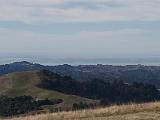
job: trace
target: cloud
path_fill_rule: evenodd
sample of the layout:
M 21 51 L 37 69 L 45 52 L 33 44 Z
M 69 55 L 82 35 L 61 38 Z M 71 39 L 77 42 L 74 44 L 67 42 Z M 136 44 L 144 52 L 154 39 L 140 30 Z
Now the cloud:
M 82 22 L 109 21 L 131 21 L 135 20 L 146 21 L 160 21 L 160 0 L 133 0 L 135 1 L 127 0 L 11 0 L 0 0 L 0 20 L 3 21 L 12 21 L 33 22 Z

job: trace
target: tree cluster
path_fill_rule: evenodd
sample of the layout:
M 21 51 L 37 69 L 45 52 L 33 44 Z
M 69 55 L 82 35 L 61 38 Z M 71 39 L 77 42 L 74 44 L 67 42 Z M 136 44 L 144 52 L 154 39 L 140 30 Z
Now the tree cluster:
M 92 104 L 88 104 L 83 102 L 78 102 L 80 103 L 74 103 L 72 107 L 73 110 L 77 110 L 81 109 L 92 108 L 94 106 Z
M 21 114 L 27 113 L 35 110 L 39 110 L 41 106 L 46 105 L 51 105 L 56 104 L 62 102 L 61 100 L 56 100 L 51 101 L 47 99 L 43 100 L 37 100 L 39 101 L 34 100 L 31 96 L 22 96 L 11 98 L 12 97 L 1 96 L 0 99 L 0 116 L 11 116 Z
M 92 99 L 97 99 L 103 101 L 100 103 L 105 104 L 111 104 L 115 103 L 119 104 L 119 103 L 138 102 L 146 102 L 150 101 L 159 100 L 160 98 L 160 93 L 156 88 L 154 85 L 140 83 L 134 82 L 131 84 L 126 83 L 122 81 L 107 82 L 102 80 L 94 80 L 86 81 L 82 82 L 74 80 L 70 77 L 65 77 L 59 80 L 46 80 L 48 79 L 43 80 L 41 84 L 37 86 L 47 89 L 54 90 L 68 94 L 71 94 L 89 98 Z

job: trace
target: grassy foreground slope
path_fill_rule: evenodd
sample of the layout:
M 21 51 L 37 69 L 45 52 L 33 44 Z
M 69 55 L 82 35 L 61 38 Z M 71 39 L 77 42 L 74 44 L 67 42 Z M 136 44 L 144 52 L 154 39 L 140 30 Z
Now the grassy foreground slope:
M 45 70 L 42 70 L 38 71 L 34 71 L 22 72 L 12 73 L 1 76 L 0 77 L 0 96 L 3 95 L 11 97 L 21 96 L 25 95 L 35 97 L 39 99 L 47 99 L 45 98 L 52 99 L 62 99 L 63 101 L 64 102 L 60 104 L 60 107 L 67 107 L 65 108 L 71 107 L 74 102 L 82 101 L 83 102 L 93 102 L 92 100 L 77 96 L 64 94 L 63 93 L 52 90 L 49 90 L 37 87 L 37 85 L 41 83 L 42 81 L 42 79 L 46 79 L 46 78 L 54 80 L 55 79 L 59 79 L 57 75 L 53 73 L 54 74 L 48 75 L 46 74 L 49 74 L 43 71 Z M 48 70 L 47 72 L 49 72 Z
M 160 120 L 160 102 L 154 102 L 154 103 L 136 104 L 127 105 L 115 106 L 117 105 L 113 106 L 104 108 L 102 108 L 91 110 L 87 110 L 68 112 L 64 112 L 56 113 L 44 114 L 32 116 L 23 117 L 8 119 L 4 119 L 7 120 L 45 120 Z

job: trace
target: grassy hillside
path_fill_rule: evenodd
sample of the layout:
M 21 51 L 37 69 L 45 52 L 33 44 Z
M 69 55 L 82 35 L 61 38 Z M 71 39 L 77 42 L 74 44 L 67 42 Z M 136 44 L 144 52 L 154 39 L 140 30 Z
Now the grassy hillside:
M 38 84 L 41 83 L 41 80 L 46 78 L 49 77 L 43 70 L 39 71 L 36 71 L 20 72 L 8 74 L 5 75 L 0 77 L 0 95 L 11 96 L 9 97 L 21 96 L 25 95 L 35 97 L 39 99 L 47 99 L 45 98 L 52 99 L 63 99 L 64 102 L 57 106 L 64 107 L 71 107 L 74 102 L 78 102 L 80 101 L 89 103 L 91 102 L 95 102 L 95 101 L 88 99 L 72 95 L 69 95 L 65 94 L 55 91 L 52 90 L 52 91 L 37 87 Z M 58 79 L 58 77 L 56 74 L 52 74 L 50 79 Z
M 160 102 L 155 102 L 153 103 L 139 104 L 135 104 L 116 106 L 117 105 L 113 106 L 104 108 L 102 108 L 91 110 L 86 110 L 80 111 L 66 112 L 54 113 L 37 115 L 33 116 L 22 117 L 9 119 L 10 120 L 48 120 L 86 120 L 159 120 L 160 118 Z
M 11 97 L 22 96 L 26 95 L 27 96 L 31 96 L 34 98 L 38 98 L 38 100 L 42 100 L 47 99 L 51 100 L 56 99 L 61 99 L 64 101 L 59 104 L 43 104 L 41 109 L 33 109 L 32 113 L 31 111 L 24 112 L 20 115 L 29 115 L 39 113 L 43 115 L 30 116 L 22 118 L 22 116 L 18 118 L 14 118 L 13 120 L 22 120 L 20 119 L 29 120 L 64 120 L 62 119 L 75 120 L 83 119 L 90 120 L 101 120 L 105 119 L 110 120 L 126 120 L 124 119 L 133 120 L 143 120 L 139 118 L 151 120 L 149 119 L 155 116 L 155 120 L 157 120 L 156 118 L 160 117 L 160 103 L 153 103 L 134 105 L 110 106 L 112 107 L 89 110 L 77 111 L 71 112 L 66 112 L 56 113 L 50 114 L 56 110 L 71 110 L 73 104 L 76 106 L 78 105 L 74 103 L 84 102 L 82 103 L 97 103 L 97 101 L 78 96 L 74 95 L 67 95 L 72 94 L 72 90 L 74 90 L 77 88 L 81 91 L 81 87 L 86 90 L 84 93 L 88 92 L 94 95 L 97 94 L 97 95 L 101 94 L 105 96 L 114 94 L 113 95 L 118 103 L 119 97 L 125 97 L 125 95 L 131 95 L 136 96 L 137 99 L 140 98 L 141 102 L 145 102 L 143 100 L 149 100 L 145 96 L 149 96 L 150 100 L 148 101 L 159 100 L 159 93 L 154 86 L 139 84 L 127 85 L 122 82 L 107 83 L 99 80 L 93 80 L 92 82 L 88 81 L 82 83 L 78 81 L 73 80 L 69 77 L 62 77 L 59 75 L 49 71 L 45 70 L 37 70 L 39 71 L 34 71 L 22 72 L 12 73 L 0 76 L 0 96 L 7 96 Z M 6 113 L 12 109 L 17 112 L 17 108 L 13 109 L 13 99 L 11 102 L 7 102 L 2 97 L 2 107 L 0 108 L 1 112 L 5 111 L 5 114 Z M 48 89 L 42 86 L 49 86 L 47 87 L 53 86 L 51 87 L 55 89 Z M 20 103 L 19 107 L 23 105 L 19 101 L 15 103 L 18 107 L 17 103 Z M 7 112 L 5 110 L 6 105 L 12 105 L 8 107 Z M 108 88 L 110 88 L 109 95 L 104 92 L 108 92 Z M 129 89 L 135 95 L 128 93 Z M 9 114 L 10 116 L 15 115 L 19 115 L 17 114 Z M 125 92 L 123 91 L 127 91 L 127 94 L 121 94 Z M 121 96 L 115 93 L 119 92 Z M 60 109 L 54 109 L 58 107 Z M 47 112 L 49 114 L 43 114 Z M 117 91 L 114 90 L 117 88 Z M 54 88 L 58 87 L 58 89 Z M 81 106 L 84 104 L 80 104 Z M 76 107 L 76 109 L 80 107 Z M 108 97 L 112 98 L 111 96 Z

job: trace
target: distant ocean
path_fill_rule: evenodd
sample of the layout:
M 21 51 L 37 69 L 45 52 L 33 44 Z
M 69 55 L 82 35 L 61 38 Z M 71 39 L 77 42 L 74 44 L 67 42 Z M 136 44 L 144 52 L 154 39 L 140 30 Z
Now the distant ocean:
M 89 58 L 61 58 L 45 57 L 0 57 L 0 64 L 7 64 L 15 62 L 26 61 L 34 63 L 37 63 L 45 65 L 60 65 L 64 64 L 75 65 L 94 65 L 98 64 L 111 65 L 134 65 L 139 64 L 151 66 L 151 65 L 156 66 L 160 66 L 160 57 L 140 58 L 97 58 L 93 59 Z

